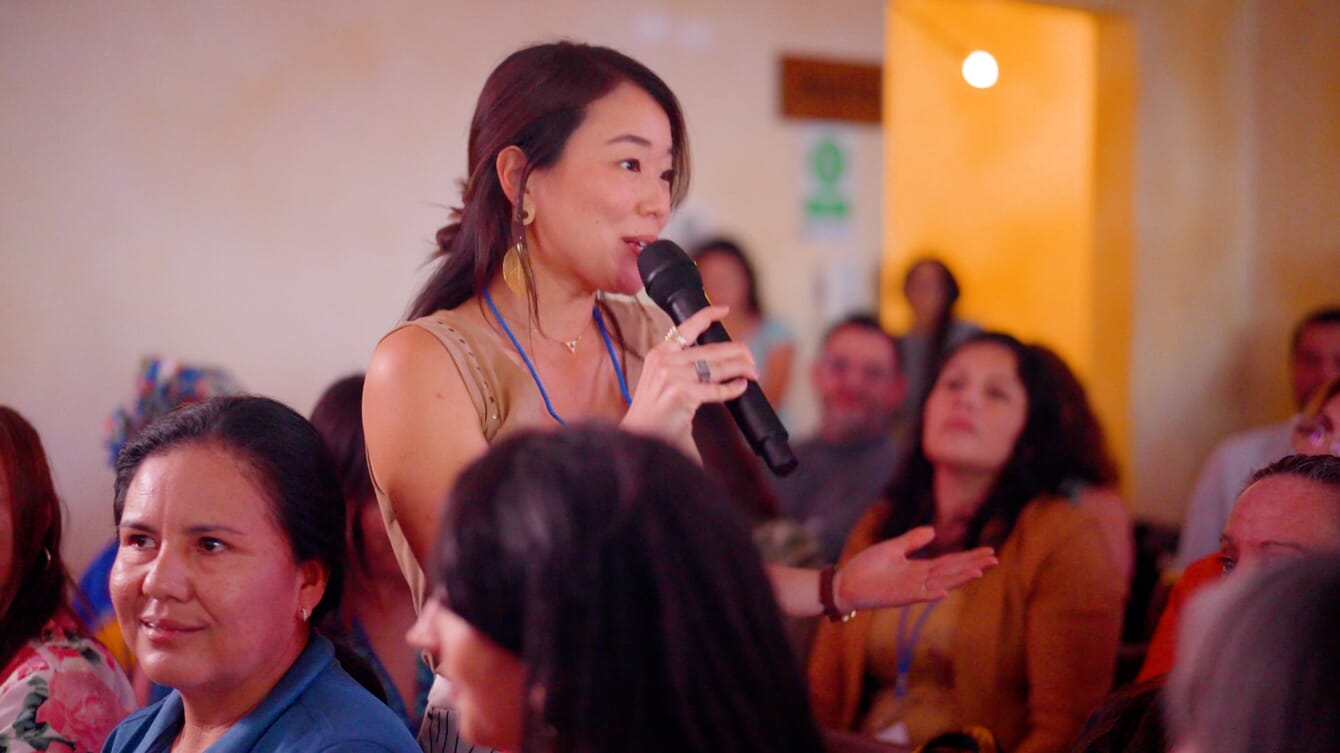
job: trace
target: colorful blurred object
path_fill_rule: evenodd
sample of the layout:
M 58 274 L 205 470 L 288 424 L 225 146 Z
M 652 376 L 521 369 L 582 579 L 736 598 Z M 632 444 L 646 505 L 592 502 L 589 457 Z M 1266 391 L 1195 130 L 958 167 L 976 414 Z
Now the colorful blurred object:
M 113 466 L 126 443 L 151 422 L 179 407 L 203 401 L 213 397 L 244 392 L 239 382 L 230 374 L 221 368 L 188 364 L 175 359 L 156 356 L 146 356 L 141 361 L 132 398 L 127 404 L 118 407 L 108 416 L 104 433 L 106 446 L 109 452 L 109 463 Z

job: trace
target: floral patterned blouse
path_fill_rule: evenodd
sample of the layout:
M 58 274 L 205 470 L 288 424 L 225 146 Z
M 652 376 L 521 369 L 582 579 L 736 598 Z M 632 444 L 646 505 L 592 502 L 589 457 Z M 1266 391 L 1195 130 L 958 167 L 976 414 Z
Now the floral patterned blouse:
M 113 727 L 135 708 L 134 693 L 124 674 L 103 646 L 82 634 L 72 617 L 63 613 L 50 620 L 37 637 L 24 645 L 0 674 L 0 753 L 28 753 L 32 751 L 51 753 L 96 753 Z

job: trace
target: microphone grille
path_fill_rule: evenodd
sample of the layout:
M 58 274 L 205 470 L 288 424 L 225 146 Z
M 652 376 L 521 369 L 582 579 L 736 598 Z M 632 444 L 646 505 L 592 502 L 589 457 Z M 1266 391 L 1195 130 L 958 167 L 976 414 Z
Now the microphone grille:
M 648 296 L 659 306 L 666 308 L 670 297 L 676 290 L 691 289 L 702 289 L 702 279 L 697 267 L 690 257 L 673 241 L 662 239 L 649 244 L 642 250 L 638 257 L 639 272 Z

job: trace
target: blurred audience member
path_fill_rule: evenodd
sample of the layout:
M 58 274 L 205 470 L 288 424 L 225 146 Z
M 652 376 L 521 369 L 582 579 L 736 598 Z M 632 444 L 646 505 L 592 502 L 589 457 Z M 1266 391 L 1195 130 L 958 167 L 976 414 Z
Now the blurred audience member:
M 200 402 L 215 396 L 238 394 L 244 391 L 231 374 L 219 368 L 195 365 L 155 356 L 142 358 L 136 379 L 133 402 L 116 408 L 106 420 L 106 441 L 110 465 L 114 466 L 121 450 L 149 423 L 179 407 Z M 93 559 L 80 579 L 79 586 L 86 599 L 80 614 L 100 642 L 107 646 L 132 678 L 140 705 L 165 693 L 163 689 L 151 690 L 149 681 L 138 673 L 135 657 L 126 646 L 114 611 L 108 586 L 108 577 L 118 550 L 118 541 L 113 537 Z
M 1202 467 L 1189 501 L 1176 560 L 1176 568 L 1183 569 L 1199 559 L 1213 553 L 1235 500 L 1254 471 L 1290 453 L 1296 422 L 1294 418 L 1279 423 L 1253 429 L 1229 436 L 1217 445 Z M 1290 349 L 1290 366 L 1295 404 L 1301 408 L 1316 389 L 1328 380 L 1340 377 L 1340 307 L 1329 307 L 1312 312 L 1299 322 L 1293 332 Z
M 1089 510 L 1099 522 L 1111 552 L 1114 564 L 1125 582 L 1131 581 L 1135 563 L 1135 547 L 1131 517 L 1117 489 L 1119 475 L 1116 464 L 1110 453 L 1102 427 L 1091 407 L 1083 385 L 1060 356 L 1045 346 L 1035 345 L 1043 364 L 1051 370 L 1060 406 L 1060 428 L 1064 438 L 1057 448 L 1069 455 L 1063 462 L 1071 468 L 1072 475 L 1064 482 L 1063 491 L 1072 501 Z
M 726 238 L 717 238 L 698 245 L 692 253 L 701 273 L 705 292 L 713 304 L 730 306 L 730 311 L 721 322 L 734 339 L 747 345 L 753 356 L 759 372 L 758 383 L 773 406 L 780 411 L 784 408 L 795 350 L 793 333 L 786 323 L 766 313 L 760 301 L 757 278 L 752 264 L 738 243 Z
M 1149 646 L 1145 662 L 1137 679 L 1149 679 L 1168 672 L 1173 667 L 1175 646 L 1180 614 L 1188 598 L 1207 584 L 1217 581 L 1223 571 L 1220 554 L 1216 552 L 1188 565 L 1174 585 Z M 1291 438 L 1294 452 L 1300 455 L 1330 454 L 1340 456 L 1340 437 L 1333 428 L 1340 419 L 1340 379 L 1334 379 L 1317 388 L 1294 422 L 1294 431 Z
M 926 400 L 918 438 L 907 465 L 853 531 L 843 559 L 879 541 L 929 523 L 937 535 L 929 550 L 937 554 L 983 544 L 997 546 L 1000 566 L 937 603 L 859 613 L 845 625 L 822 624 L 811 657 L 809 679 L 819 721 L 843 729 L 859 729 L 892 742 L 921 743 L 940 733 L 978 724 L 993 732 L 1003 749 L 1023 753 L 1048 753 L 1066 748 L 1112 683 L 1125 591 L 1101 527 L 1091 512 L 1062 497 L 1063 482 L 1079 475 L 1072 453 L 1060 446 L 1070 438 L 1062 425 L 1061 389 L 1041 352 L 1006 335 L 990 333 L 973 335 L 949 355 Z
M 820 737 L 809 710 L 803 678 L 791 655 L 767 574 L 750 548 L 744 518 L 694 462 L 661 441 L 589 424 L 546 433 L 524 432 L 500 441 L 463 471 L 447 505 L 430 572 L 431 590 L 409 640 L 434 655 L 438 672 L 451 682 L 462 736 L 472 743 L 514 752 L 657 753 L 820 753 Z
M 766 562 L 797 567 L 817 567 L 823 563 L 818 541 L 801 526 L 780 516 L 778 499 L 771 486 L 765 479 L 765 469 L 759 458 L 750 450 L 728 410 L 722 404 L 703 404 L 694 416 L 693 436 L 707 474 L 723 485 L 728 497 L 745 516 L 751 526 L 755 543 Z
M 1174 587 L 1151 642 L 1145 663 L 1137 679 L 1149 679 L 1168 673 L 1176 663 L 1176 642 L 1182 614 L 1192 596 L 1237 567 L 1254 564 L 1256 560 L 1298 555 L 1310 552 L 1340 552 L 1340 458 L 1332 455 L 1290 455 L 1258 471 L 1236 502 L 1221 537 L 1220 552 L 1196 562 L 1185 571 Z
M 812 367 L 811 379 L 820 402 L 820 423 L 816 435 L 797 442 L 794 448 L 800 463 L 793 473 L 774 480 L 784 515 L 802 524 L 821 543 L 823 562 L 836 561 L 852 527 L 879 497 L 879 493 L 893 475 L 900 457 L 891 431 L 893 418 L 904 394 L 895 342 L 870 315 L 854 315 L 833 325 L 824 336 L 819 355 Z
M 395 714 L 341 668 L 335 646 L 314 627 L 340 606 L 346 529 L 342 495 L 332 459 L 315 429 L 302 416 L 275 401 L 258 397 L 223 397 L 174 411 L 140 432 L 122 452 L 117 462 L 114 504 L 120 547 L 109 581 L 121 629 L 146 675 L 172 691 L 165 698 L 127 717 L 108 737 L 104 753 L 156 753 L 160 751 L 285 751 L 356 750 L 418 753 L 415 741 Z
M 315 405 L 310 419 L 333 455 L 347 513 L 345 584 L 340 610 L 328 616 L 330 633 L 342 637 L 349 647 L 369 664 L 375 674 L 388 703 L 412 733 L 417 734 L 432 679 L 432 670 L 403 638 L 415 619 L 414 605 L 387 536 L 368 471 L 360 408 L 365 376 L 358 374 L 340 379 L 327 388 Z
M 1220 554 L 1197 561 L 1181 576 L 1166 606 L 1136 685 L 1115 692 L 1098 710 L 1074 749 L 1074 753 L 1164 753 L 1168 748 L 1162 714 L 1168 674 L 1172 669 L 1183 616 L 1208 588 L 1231 573 L 1253 570 L 1270 561 L 1325 553 L 1340 554 L 1340 457 L 1291 455 L 1258 471 L 1249 487 L 1238 498 L 1222 538 Z
M 1168 690 L 1169 717 L 1179 753 L 1260 753 L 1265 752 L 1320 753 L 1340 750 L 1340 643 L 1340 555 L 1307 557 L 1227 583 L 1194 605 L 1182 637 L 1188 654 L 1173 673 Z
M 960 296 L 959 284 L 947 265 L 939 259 L 926 257 L 916 260 L 910 265 L 904 278 L 903 291 L 912 314 L 911 329 L 898 339 L 900 360 L 907 387 L 900 415 L 900 423 L 910 428 L 916 424 L 917 414 L 946 353 L 970 336 L 980 331 L 978 325 L 955 318 L 954 307 Z
M 135 708 L 131 686 L 109 652 L 87 634 L 70 608 L 70 578 L 61 556 L 61 512 L 47 459 L 36 430 L 16 410 L 0 405 L 0 668 L 0 752 L 27 753 L 34 751 L 72 751 L 82 753 L 99 751 L 112 727 Z
M 1340 432 L 1336 431 L 1340 423 L 1340 377 L 1329 381 L 1317 389 L 1302 410 L 1295 425 L 1292 441 L 1294 452 L 1307 455 L 1318 454 L 1340 455 Z

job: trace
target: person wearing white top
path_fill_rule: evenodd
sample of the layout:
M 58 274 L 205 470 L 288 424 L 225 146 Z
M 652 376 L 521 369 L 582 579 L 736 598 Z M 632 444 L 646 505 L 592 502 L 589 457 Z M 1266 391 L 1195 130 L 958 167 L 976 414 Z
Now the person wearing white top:
M 1254 471 L 1292 452 L 1291 437 L 1294 421 L 1293 417 L 1283 422 L 1255 428 L 1229 436 L 1217 445 L 1204 464 L 1193 488 L 1182 529 L 1175 565 L 1179 570 L 1217 550 L 1220 536 L 1233 504 Z M 1293 331 L 1290 352 L 1290 368 L 1296 405 L 1301 407 L 1316 388 L 1327 381 L 1340 375 L 1340 306 L 1331 306 L 1314 311 L 1302 319 Z

